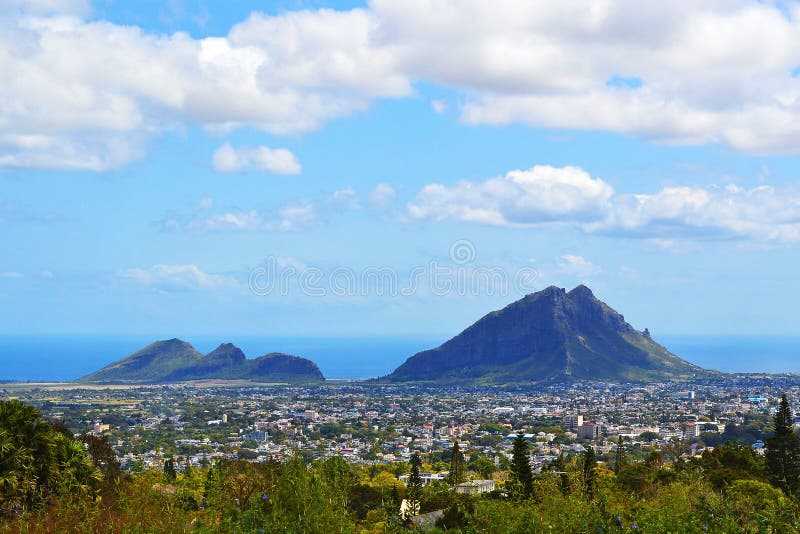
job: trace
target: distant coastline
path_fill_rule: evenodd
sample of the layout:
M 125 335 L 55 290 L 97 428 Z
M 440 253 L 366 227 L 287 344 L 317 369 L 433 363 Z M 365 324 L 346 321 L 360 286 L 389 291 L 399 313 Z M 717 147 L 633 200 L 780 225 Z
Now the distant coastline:
M 415 352 L 435 347 L 445 340 L 445 336 L 421 335 L 353 336 L 341 337 L 232 335 L 227 337 L 251 354 L 260 354 L 272 350 L 298 354 L 316 361 L 327 378 L 342 380 L 358 380 L 385 375 Z M 48 382 L 73 380 L 136 350 L 153 339 L 153 335 L 77 335 L 61 334 L 39 335 L 0 335 L 0 381 L 44 381 Z M 658 335 L 658 340 L 676 354 L 702 367 L 733 373 L 800 373 L 800 336 L 738 335 Z M 211 350 L 222 336 L 186 336 L 200 350 Z

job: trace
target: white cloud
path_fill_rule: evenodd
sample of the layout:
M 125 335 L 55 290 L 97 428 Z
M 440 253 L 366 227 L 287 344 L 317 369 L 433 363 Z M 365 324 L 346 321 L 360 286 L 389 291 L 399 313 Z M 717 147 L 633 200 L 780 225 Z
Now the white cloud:
M 316 219 L 316 211 L 313 205 L 309 203 L 300 203 L 286 206 L 279 210 L 280 219 L 278 223 L 278 228 L 285 231 L 294 231 L 311 225 Z
M 742 150 L 757 152 L 799 152 L 800 80 L 791 73 L 800 63 L 800 7 L 769 2 L 712 0 L 701 4 L 690 0 L 642 3 L 629 0 L 566 0 L 553 5 L 514 0 L 449 2 L 418 0 L 400 3 L 390 0 L 374 0 L 371 5 L 388 37 L 396 45 L 404 70 L 415 77 L 462 89 L 467 97 L 461 116 L 465 122 L 475 124 L 528 124 L 540 127 L 612 131 L 637 134 L 666 143 L 691 143 L 723 142 Z
M 232 28 L 227 36 L 195 40 L 184 33 L 156 35 L 131 26 L 60 16 L 34 17 L 51 11 L 30 9 L 25 16 L 17 16 L 14 10 L 0 12 L 0 72 L 4 73 L 0 91 L 0 165 L 15 167 L 68 168 L 102 170 L 118 166 L 142 155 L 145 141 L 153 135 L 188 123 L 221 130 L 247 125 L 277 134 L 315 130 L 329 120 L 366 109 L 374 98 L 403 96 L 411 93 L 410 80 L 396 68 L 394 56 L 378 44 L 378 23 L 373 13 L 360 9 L 342 12 L 327 10 L 290 12 L 273 18 L 258 13 Z
M 6 13 L 20 15 L 64 15 L 87 16 L 92 12 L 89 0 L 4 0 L 0 5 L 0 14 Z
M 13 279 L 19 279 L 24 278 L 24 274 L 20 273 L 21 272 L 10 271 L 6 271 L 4 272 L 0 272 L 0 278 Z
M 282 256 L 276 258 L 276 262 L 279 268 L 284 269 L 293 269 L 297 272 L 302 272 L 308 270 L 309 266 L 302 260 L 298 258 L 291 256 Z
M 253 230 L 265 228 L 265 223 L 260 213 L 256 210 L 243 211 L 241 210 L 235 210 L 207 217 L 201 217 L 190 221 L 187 225 L 187 229 L 192 230 L 210 231 L 225 230 Z
M 576 167 L 557 168 L 537 166 L 527 171 L 511 171 L 504 176 L 481 182 L 461 182 L 449 187 L 439 184 L 425 185 L 408 208 L 409 215 L 414 218 L 438 221 L 448 219 L 500 226 L 556 224 L 569 225 L 588 233 L 648 238 L 654 245 L 674 248 L 674 241 L 681 238 L 728 239 L 743 238 L 774 242 L 792 242 L 800 240 L 800 191 L 779 190 L 767 185 L 746 189 L 734 185 L 699 187 L 669 187 L 652 194 L 616 194 L 610 185 Z
M 700 250 L 700 244 L 696 242 L 690 241 L 665 238 L 651 237 L 653 238 L 647 238 L 645 241 L 649 247 L 660 251 L 675 254 L 682 254 L 695 252 Z
M 564 274 L 581 278 L 589 277 L 601 273 L 602 269 L 592 262 L 581 256 L 568 254 L 557 257 L 556 265 L 556 269 L 558 273 Z
M 46 271 L 42 271 L 40 274 L 41 277 L 46 279 L 50 279 L 54 278 L 54 274 L 50 271 L 45 270 Z
M 341 204 L 345 205 L 351 209 L 358 209 L 361 207 L 356 190 L 351 185 L 343 189 L 337 190 L 330 196 L 329 201 L 337 204 Z
M 264 146 L 252 147 L 241 147 L 235 148 L 226 143 L 219 148 L 213 155 L 213 167 L 217 172 L 230 173 L 252 171 L 261 171 L 273 174 L 284 175 L 298 175 L 302 170 L 301 164 L 293 153 L 287 149 L 275 149 Z
M 605 219 L 587 225 L 586 229 L 591 232 L 661 238 L 667 240 L 683 237 L 733 238 L 746 237 L 768 241 L 791 242 L 800 240 L 800 193 L 789 191 L 778 191 L 770 186 L 763 185 L 749 189 L 730 185 L 723 187 L 716 186 L 702 187 L 668 187 L 654 194 L 618 195 L 614 200 L 614 206 Z
M 371 206 L 375 208 L 386 208 L 396 197 L 396 190 L 391 185 L 384 183 L 380 183 L 369 193 L 369 197 L 368 199 Z
M 131 281 L 139 285 L 166 291 L 181 291 L 206 290 L 235 287 L 237 283 L 234 277 L 223 275 L 206 273 L 193 264 L 181 265 L 168 265 L 160 264 L 145 268 L 133 268 L 124 270 L 119 273 L 120 278 Z
M 612 187 L 599 178 L 593 178 L 585 171 L 576 167 L 557 168 L 548 166 L 535 166 L 528 170 L 517 170 L 509 172 L 505 175 L 479 183 L 464 181 L 450 187 L 439 184 L 431 184 L 424 187 L 409 206 L 409 214 L 415 218 L 438 220 L 451 219 L 501 226 L 519 224 L 531 224 L 569 220 L 593 220 L 606 211 L 608 202 L 613 193 Z
M 196 213 L 188 217 L 172 214 L 166 217 L 161 223 L 162 230 L 167 231 L 185 230 L 195 232 L 238 231 L 297 231 L 311 226 L 317 221 L 317 211 L 312 203 L 293 203 L 288 204 L 273 212 L 254 210 L 245 210 L 235 209 L 215 214 Z
M 447 111 L 448 107 L 447 101 L 443 99 L 437 99 L 431 101 L 431 106 L 435 113 L 439 114 L 439 115 L 443 114 Z
M 434 0 L 373 0 L 367 9 L 290 11 L 276 16 L 254 13 L 223 36 L 195 39 L 184 33 L 161 35 L 104 21 L 86 21 L 90 6 L 86 0 L 9 0 L 0 9 L 0 103 L 0 166 L 105 170 L 143 155 L 148 138 L 188 124 L 224 132 L 243 125 L 278 134 L 316 130 L 328 121 L 366 110 L 375 99 L 411 96 L 413 82 L 433 83 L 460 91 L 462 121 L 471 124 L 526 124 L 541 127 L 632 133 L 664 143 L 724 143 L 746 152 L 800 154 L 800 78 L 792 73 L 800 64 L 800 6 L 752 0 L 641 2 L 630 0 L 565 0 L 555 5 L 516 0 L 445 2 Z

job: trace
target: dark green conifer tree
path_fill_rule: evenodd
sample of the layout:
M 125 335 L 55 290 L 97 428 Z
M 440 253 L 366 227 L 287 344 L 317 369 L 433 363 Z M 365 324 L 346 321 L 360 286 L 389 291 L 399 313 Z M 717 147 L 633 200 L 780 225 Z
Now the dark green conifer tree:
M 531 496 L 533 488 L 532 482 L 533 476 L 530 461 L 528 442 L 526 441 L 522 432 L 519 432 L 513 443 L 512 454 L 509 477 L 509 488 L 511 496 L 515 498 L 527 498 Z
M 448 477 L 450 484 L 454 485 L 459 484 L 465 480 L 466 473 L 465 464 L 465 459 L 463 453 L 461 452 L 458 440 L 455 440 L 452 448 L 451 455 L 450 468 Z
M 617 447 L 615 454 L 614 469 L 615 474 L 619 474 L 622 468 L 627 463 L 625 446 L 621 434 L 618 438 Z
M 418 453 L 414 453 L 410 461 L 411 468 L 408 480 L 406 501 L 408 506 L 406 514 L 406 519 L 418 514 L 420 509 L 420 503 L 423 483 L 420 474 L 420 469 L 422 462 Z
M 571 488 L 569 476 L 566 470 L 567 468 L 565 455 L 562 451 L 550 467 L 551 471 L 556 473 L 559 477 L 559 486 L 562 493 L 565 497 L 571 493 Z
M 387 517 L 391 517 L 397 515 L 398 511 L 401 501 L 399 493 L 397 484 L 395 483 L 392 487 L 388 495 L 384 496 L 382 494 L 383 506 L 386 513 Z
M 772 482 L 788 494 L 792 494 L 797 489 L 800 472 L 800 440 L 794 431 L 791 410 L 785 393 L 781 399 L 779 407 L 774 418 L 774 434 L 766 440 L 766 468 Z
M 596 477 L 595 468 L 597 464 L 596 455 L 594 449 L 590 446 L 582 453 L 581 460 L 581 471 L 584 493 L 589 500 L 593 500 L 594 498 L 596 482 Z
M 172 481 L 176 480 L 177 476 L 177 472 L 176 472 L 172 458 L 167 458 L 164 462 L 164 468 L 163 468 L 165 479 L 168 481 Z

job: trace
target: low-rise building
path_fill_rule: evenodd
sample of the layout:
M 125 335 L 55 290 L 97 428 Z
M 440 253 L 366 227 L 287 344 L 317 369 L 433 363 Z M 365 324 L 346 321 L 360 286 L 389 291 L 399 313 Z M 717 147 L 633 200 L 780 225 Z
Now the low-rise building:
M 495 480 L 471 480 L 459 484 L 455 486 L 455 492 L 465 494 L 479 494 L 493 491 L 495 488 Z

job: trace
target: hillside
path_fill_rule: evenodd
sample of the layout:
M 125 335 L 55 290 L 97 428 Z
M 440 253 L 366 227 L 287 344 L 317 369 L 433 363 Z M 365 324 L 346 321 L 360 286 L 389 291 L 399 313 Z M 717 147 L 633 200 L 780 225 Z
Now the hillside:
M 154 343 L 124 358 L 78 380 L 83 383 L 165 383 L 195 380 L 220 379 L 231 380 L 247 380 L 263 382 L 314 383 L 323 381 L 324 377 L 315 363 L 300 357 L 277 353 L 271 353 L 251 360 L 237 347 L 229 343 L 221 344 L 218 348 L 206 355 L 202 355 L 188 343 L 177 339 L 173 339 Z
M 498 311 L 491 312 L 458 335 L 437 348 L 421 352 L 411 357 L 385 379 L 392 382 L 418 382 L 496 384 L 585 379 L 606 379 L 626 381 L 648 381 L 701 375 L 707 372 L 671 353 L 651 338 L 648 332 L 637 331 L 617 312 L 595 297 L 588 287 L 581 285 L 570 291 L 552 286 L 534 294 L 530 294 Z

